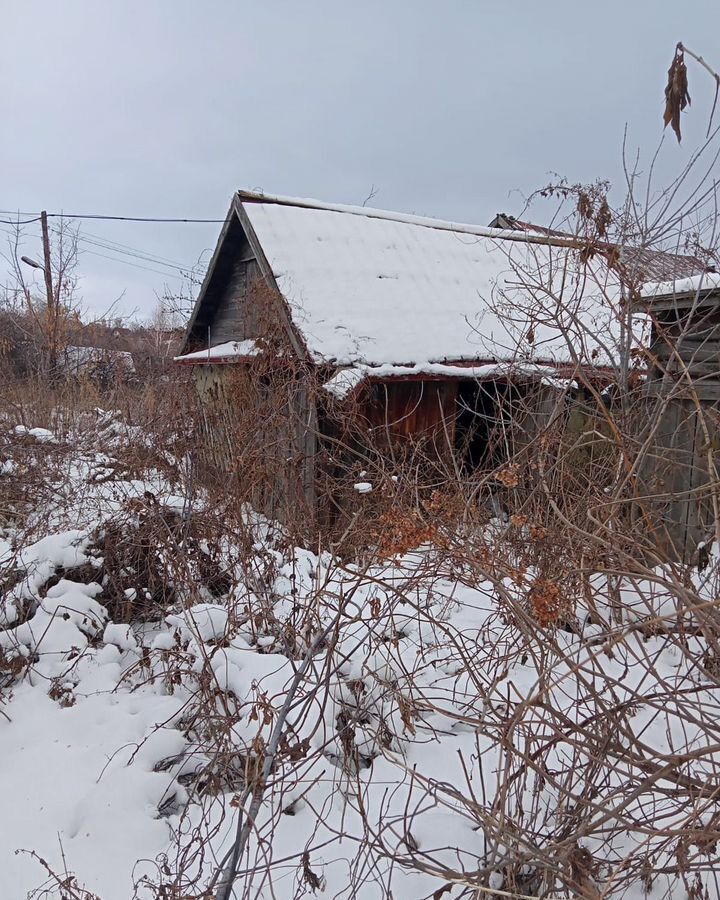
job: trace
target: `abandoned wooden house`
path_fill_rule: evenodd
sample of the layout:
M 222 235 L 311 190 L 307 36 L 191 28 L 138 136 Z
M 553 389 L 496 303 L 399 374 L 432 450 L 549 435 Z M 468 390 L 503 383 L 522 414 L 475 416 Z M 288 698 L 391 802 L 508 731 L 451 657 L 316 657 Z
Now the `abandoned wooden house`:
M 233 200 L 193 312 L 178 363 L 193 368 L 206 419 L 207 449 L 216 466 L 227 472 L 241 468 L 254 485 L 253 502 L 268 515 L 282 519 L 303 503 L 310 527 L 330 527 L 344 509 L 337 490 L 326 488 L 346 478 L 357 493 L 373 490 L 362 450 L 372 444 L 393 459 L 418 442 L 462 471 L 499 462 L 498 454 L 509 456 L 545 428 L 580 380 L 603 387 L 614 377 L 622 292 L 618 270 L 602 258 L 589 265 L 572 236 L 518 227 L 514 219 L 501 228 L 469 226 L 375 210 L 238 192 Z M 633 336 L 625 335 L 626 351 Z

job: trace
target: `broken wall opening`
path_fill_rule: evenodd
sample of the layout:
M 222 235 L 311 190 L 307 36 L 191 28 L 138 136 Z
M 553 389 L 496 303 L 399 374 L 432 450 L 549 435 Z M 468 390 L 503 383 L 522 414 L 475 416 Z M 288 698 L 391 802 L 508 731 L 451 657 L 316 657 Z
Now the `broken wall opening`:
M 508 378 L 460 381 L 458 390 L 454 448 L 462 473 L 468 475 L 478 472 L 490 472 L 504 465 L 530 446 L 535 439 L 552 425 L 560 425 L 567 418 L 569 406 L 563 390 L 536 379 L 519 380 Z

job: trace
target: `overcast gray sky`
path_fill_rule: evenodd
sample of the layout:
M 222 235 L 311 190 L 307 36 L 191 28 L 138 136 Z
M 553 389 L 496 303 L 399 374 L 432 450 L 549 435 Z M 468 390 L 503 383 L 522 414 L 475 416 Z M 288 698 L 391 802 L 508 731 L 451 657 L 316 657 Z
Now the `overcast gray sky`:
M 663 86 L 674 46 L 679 39 L 720 67 L 720 3 L 716 0 L 607 0 L 590 3 L 579 0 L 333 0 L 0 0 L 0 209 L 168 217 L 224 218 L 232 191 L 238 187 L 359 204 L 375 186 L 375 206 L 485 225 L 497 211 L 518 212 L 524 196 L 558 172 L 573 181 L 622 180 L 621 143 L 627 123 L 630 143 L 650 155 L 660 138 Z M 147 316 L 164 284 L 178 286 L 173 269 L 161 274 L 119 262 L 118 254 L 88 242 L 98 237 L 191 266 L 214 242 L 220 226 L 89 222 L 82 223 L 81 289 L 87 309 L 100 313 L 124 292 L 119 310 Z M 663 165 L 679 165 L 705 127 L 713 96 L 710 77 L 690 68 L 692 109 L 682 148 L 667 139 Z M 39 252 L 37 226 L 28 229 L 25 252 Z M 126 255 L 126 262 L 160 268 Z

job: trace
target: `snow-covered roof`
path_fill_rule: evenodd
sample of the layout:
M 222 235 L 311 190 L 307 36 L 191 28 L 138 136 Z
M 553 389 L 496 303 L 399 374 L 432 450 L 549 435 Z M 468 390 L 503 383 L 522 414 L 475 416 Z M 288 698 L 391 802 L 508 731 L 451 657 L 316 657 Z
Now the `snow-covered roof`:
M 576 236 L 469 225 L 371 209 L 240 192 L 235 196 L 186 333 L 185 347 L 194 350 L 211 330 L 221 303 L 233 302 L 230 276 L 241 254 L 255 254 L 264 278 L 279 290 L 287 304 L 293 343 L 298 351 L 306 350 L 314 362 L 337 366 L 422 365 L 453 362 L 573 363 L 579 360 L 597 365 L 614 363 L 622 308 L 618 270 L 608 265 L 603 246 L 588 254 L 586 245 Z M 244 328 L 258 317 L 251 315 L 246 320 L 236 312 L 223 318 L 223 337 L 230 337 L 228 321 L 237 321 L 237 340 L 249 336 Z M 188 353 L 180 362 L 208 361 L 206 349 L 194 357 Z
M 78 373 L 82 370 L 98 364 L 107 364 L 115 368 L 120 369 L 127 373 L 135 373 L 135 368 L 132 354 L 128 351 L 112 349 L 101 347 L 68 345 L 64 350 L 58 364 L 64 371 Z
M 709 291 L 715 291 L 720 289 L 720 273 L 704 272 L 688 277 L 675 279 L 674 281 L 664 281 L 646 285 L 643 291 L 643 297 L 648 298 L 663 297 Z
M 557 368 L 549 365 L 500 363 L 476 365 L 456 365 L 437 363 L 427 363 L 408 366 L 388 364 L 377 366 L 359 365 L 339 369 L 322 387 L 337 399 L 341 400 L 352 394 L 356 387 L 366 380 L 379 380 L 415 378 L 426 378 L 480 380 L 507 376 L 535 378 L 557 387 L 565 387 L 567 382 L 557 377 Z
M 257 355 L 262 351 L 254 339 L 240 341 L 229 341 L 198 351 L 174 357 L 174 362 L 193 364 L 230 362 Z
M 280 290 L 288 304 L 294 324 L 315 361 L 345 365 L 418 364 L 463 360 L 495 361 L 516 358 L 519 339 L 532 328 L 533 340 L 523 346 L 524 358 L 545 362 L 566 361 L 573 356 L 555 321 L 559 313 L 571 330 L 581 332 L 585 324 L 605 337 L 614 317 L 606 302 L 609 295 L 617 296 L 616 281 L 604 266 L 596 265 L 589 281 L 585 264 L 580 264 L 576 240 L 524 234 L 355 207 L 329 205 L 311 201 L 241 194 L 239 200 Z M 519 268 L 541 287 L 533 299 L 518 290 Z M 563 301 L 546 297 L 549 279 L 554 290 L 564 276 Z M 586 346 L 587 334 L 578 338 Z M 544 308 L 537 308 L 542 294 Z

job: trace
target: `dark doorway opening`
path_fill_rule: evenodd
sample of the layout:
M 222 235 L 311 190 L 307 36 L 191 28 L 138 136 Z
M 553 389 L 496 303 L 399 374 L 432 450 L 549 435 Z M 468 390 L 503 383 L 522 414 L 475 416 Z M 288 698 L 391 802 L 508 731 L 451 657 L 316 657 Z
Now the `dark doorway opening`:
M 462 470 L 467 473 L 482 469 L 490 470 L 502 464 L 511 454 L 512 408 L 519 398 L 517 388 L 503 380 L 489 380 L 480 382 L 464 381 L 458 385 L 456 431 L 456 448 Z

